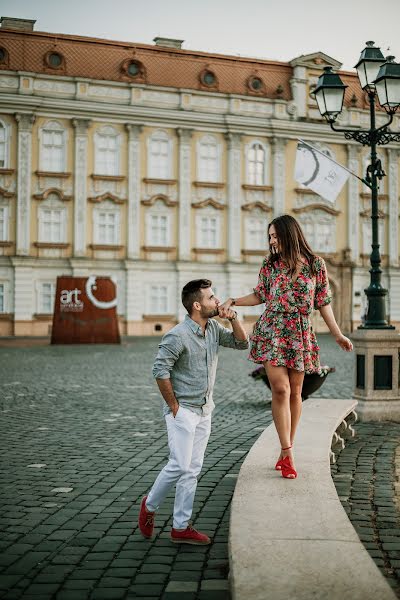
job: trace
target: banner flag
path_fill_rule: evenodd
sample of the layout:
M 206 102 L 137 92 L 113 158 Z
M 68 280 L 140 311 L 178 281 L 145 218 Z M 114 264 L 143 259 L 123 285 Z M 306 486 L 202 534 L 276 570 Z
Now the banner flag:
M 351 172 L 347 169 L 316 148 L 305 142 L 303 140 L 299 140 L 296 153 L 295 172 L 295 180 L 315 192 L 330 202 L 334 202 L 345 184 Z

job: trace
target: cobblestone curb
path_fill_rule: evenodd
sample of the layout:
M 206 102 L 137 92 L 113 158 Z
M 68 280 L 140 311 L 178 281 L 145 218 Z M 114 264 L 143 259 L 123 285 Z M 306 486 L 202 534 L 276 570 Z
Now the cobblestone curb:
M 396 496 L 400 471 L 400 424 L 385 422 L 378 423 L 355 423 L 356 437 L 346 440 L 346 447 L 336 455 L 336 463 L 330 467 L 338 495 L 349 518 L 368 552 L 400 599 L 400 523 L 399 500 Z

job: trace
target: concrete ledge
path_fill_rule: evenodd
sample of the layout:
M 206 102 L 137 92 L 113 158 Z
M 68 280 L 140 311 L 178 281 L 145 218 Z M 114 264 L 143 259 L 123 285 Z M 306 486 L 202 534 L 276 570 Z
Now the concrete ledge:
M 298 479 L 286 480 L 273 469 L 281 448 L 274 426 L 268 427 L 253 446 L 241 468 L 232 501 L 229 544 L 231 588 L 233 600 L 311 600 L 377 600 L 394 600 L 396 596 L 363 546 L 339 501 L 331 476 L 329 460 L 332 438 L 336 430 L 357 404 L 354 400 L 333 400 L 311 399 L 303 403 L 303 414 L 296 441 L 295 455 Z

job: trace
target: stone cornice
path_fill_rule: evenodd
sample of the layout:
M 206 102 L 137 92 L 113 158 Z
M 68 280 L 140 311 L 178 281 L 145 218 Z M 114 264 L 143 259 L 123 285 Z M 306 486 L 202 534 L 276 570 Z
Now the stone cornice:
M 11 198 L 15 196 L 16 194 L 15 192 L 11 192 L 0 186 L 0 196 L 2 196 L 5 198 Z
M 143 182 L 147 184 L 160 185 L 176 185 L 178 180 L 174 179 L 165 179 L 147 178 L 143 178 Z
M 100 203 L 104 201 L 110 200 L 116 204 L 122 204 L 126 203 L 126 199 L 120 198 L 116 196 L 110 192 L 106 192 L 98 196 L 88 198 L 88 201 L 92 203 Z
M 192 203 L 191 206 L 196 209 L 199 209 L 204 208 L 208 206 L 212 206 L 214 208 L 218 210 L 222 210 L 226 209 L 226 205 L 218 202 L 212 198 L 208 198 L 208 199 L 201 201 Z
M 160 200 L 161 201 L 168 207 L 173 207 L 177 205 L 179 203 L 175 200 L 171 200 L 166 196 L 162 194 L 156 194 L 151 198 L 147 200 L 141 200 L 141 204 L 149 207 L 154 205 L 156 201 Z
M 33 197 L 34 199 L 42 201 L 46 200 L 50 194 L 54 193 L 58 196 L 60 200 L 64 201 L 68 201 L 72 200 L 72 196 L 67 195 L 61 190 L 57 188 L 50 188 L 39 194 L 34 194 Z
M 271 207 L 261 202 L 257 201 L 251 203 L 243 204 L 241 208 L 244 211 L 251 211 L 258 208 L 267 213 L 272 211 Z
M 329 214 L 336 216 L 337 216 L 342 212 L 332 207 L 319 203 L 314 203 L 316 204 L 311 204 L 301 207 L 294 208 L 292 209 L 294 213 L 302 213 L 316 210 L 320 210 L 324 211 Z
M 273 186 L 265 185 L 256 185 L 246 184 L 242 184 L 242 188 L 246 190 L 259 191 L 271 191 L 273 190 Z

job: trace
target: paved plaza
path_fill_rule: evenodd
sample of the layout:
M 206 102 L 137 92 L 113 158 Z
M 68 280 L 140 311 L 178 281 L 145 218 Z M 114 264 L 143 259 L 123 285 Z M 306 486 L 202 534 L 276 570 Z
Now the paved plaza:
M 212 536 L 214 541 L 209 547 L 175 546 L 169 540 L 173 499 L 171 495 L 157 515 L 155 538 L 151 541 L 141 539 L 136 524 L 139 503 L 167 459 L 166 429 L 161 414 L 162 402 L 150 370 L 158 343 L 158 338 L 134 338 L 118 346 L 60 346 L 0 347 L 1 469 L 1 517 L 0 599 L 66 600 L 151 598 L 174 599 L 228 599 L 228 532 L 230 503 L 238 472 L 246 454 L 262 431 L 271 422 L 270 393 L 262 382 L 255 382 L 247 375 L 255 366 L 247 360 L 247 353 L 221 349 L 215 394 L 216 407 L 213 420 L 213 429 L 197 491 L 193 517 L 194 525 Z M 322 362 L 336 367 L 337 372 L 329 375 L 319 394 L 323 397 L 351 397 L 354 358 L 341 351 L 330 337 L 320 335 Z M 384 448 L 385 454 L 394 448 L 393 435 Z M 341 479 L 345 486 L 351 478 Z

